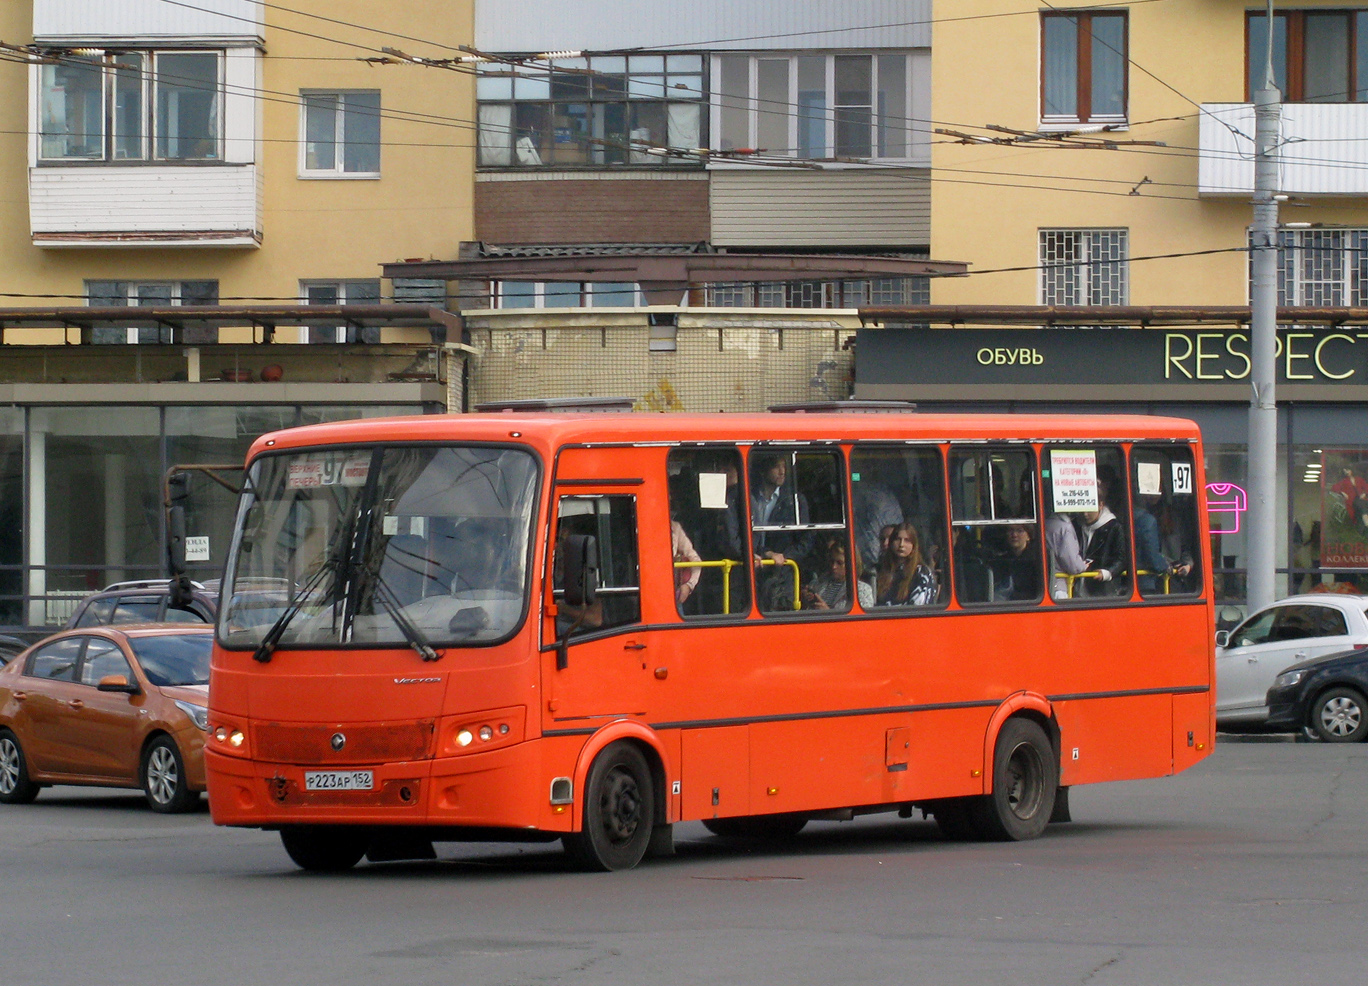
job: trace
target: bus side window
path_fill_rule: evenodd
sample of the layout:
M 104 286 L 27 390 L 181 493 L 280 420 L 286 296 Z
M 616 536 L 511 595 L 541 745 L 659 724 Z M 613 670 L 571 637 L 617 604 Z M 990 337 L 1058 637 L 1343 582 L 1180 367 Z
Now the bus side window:
M 1124 457 L 1119 446 L 1076 445 L 1055 447 L 1045 451 L 1042 478 L 1046 517 L 1045 527 L 1052 596 L 1057 603 L 1099 598 L 1128 599 L 1131 594 L 1130 526 Z
M 748 616 L 750 609 L 750 583 L 742 463 L 740 453 L 733 447 L 673 449 L 667 460 L 669 503 L 672 531 L 672 553 L 678 610 L 684 616 Z
M 997 603 L 1037 603 L 1044 597 L 1041 539 L 1035 499 L 1035 465 L 1030 450 L 956 449 L 951 452 L 952 553 L 957 597 L 962 605 Z
M 834 544 L 849 552 L 849 535 L 845 520 L 844 473 L 840 453 L 824 451 L 776 451 L 758 447 L 750 453 L 750 501 L 757 602 L 762 615 L 807 609 L 820 612 L 822 606 L 812 603 L 812 582 L 829 577 L 832 570 L 831 554 Z
M 1195 471 L 1191 449 L 1186 447 L 1137 447 L 1132 450 L 1132 488 L 1135 504 L 1133 525 L 1137 582 L 1141 596 L 1147 598 L 1177 594 L 1190 594 L 1200 590 L 1201 580 Z
M 636 623 L 640 620 L 636 507 L 635 497 L 622 495 L 594 496 L 561 496 L 558 506 L 557 548 L 553 562 L 553 589 L 557 598 L 557 633 L 575 635 Z M 577 607 L 563 602 L 563 564 L 560 545 L 567 535 L 590 535 L 596 539 L 598 562 L 597 600 L 587 606 Z
M 864 584 L 856 587 L 862 607 L 901 605 L 936 605 L 948 599 L 944 490 L 941 455 L 938 449 L 879 448 L 861 445 L 851 453 L 852 510 L 857 578 Z

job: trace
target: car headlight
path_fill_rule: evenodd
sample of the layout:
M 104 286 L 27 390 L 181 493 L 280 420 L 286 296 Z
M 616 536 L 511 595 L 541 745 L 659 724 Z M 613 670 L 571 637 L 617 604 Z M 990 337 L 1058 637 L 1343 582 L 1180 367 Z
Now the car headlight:
M 1296 685 L 1304 678 L 1307 673 L 1305 669 L 1297 669 L 1279 674 L 1274 680 L 1274 686 L 1282 688 L 1289 687 Z
M 198 729 L 206 732 L 208 728 L 208 708 L 179 700 L 173 700 L 175 705 L 189 717 Z

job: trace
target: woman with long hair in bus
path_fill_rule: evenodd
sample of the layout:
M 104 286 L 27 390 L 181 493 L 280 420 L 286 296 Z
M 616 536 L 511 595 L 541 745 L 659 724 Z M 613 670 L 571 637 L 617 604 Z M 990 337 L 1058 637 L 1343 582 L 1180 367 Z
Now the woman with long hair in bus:
M 879 562 L 875 585 L 877 605 L 930 605 L 937 601 L 937 583 L 933 571 L 924 561 L 920 548 L 920 541 L 914 524 L 904 523 L 896 526 Z

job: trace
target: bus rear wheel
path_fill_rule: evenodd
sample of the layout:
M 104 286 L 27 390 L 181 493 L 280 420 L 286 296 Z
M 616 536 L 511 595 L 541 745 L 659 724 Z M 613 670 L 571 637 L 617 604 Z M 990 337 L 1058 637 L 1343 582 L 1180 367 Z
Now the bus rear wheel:
M 291 860 L 304 870 L 314 872 L 344 872 L 354 867 L 364 856 L 370 840 L 369 834 L 361 829 L 337 826 L 290 826 L 280 830 L 282 843 Z
M 1043 834 L 1054 810 L 1059 772 L 1052 744 L 1040 725 L 1030 719 L 1014 718 L 1006 722 L 999 733 L 995 747 L 992 792 L 977 802 L 974 809 L 975 826 L 983 839 L 996 841 L 1017 841 L 1036 838 Z
M 604 871 L 629 869 L 637 865 L 647 852 L 655 822 L 654 786 L 649 765 L 638 747 L 628 742 L 621 741 L 610 744 L 598 755 L 591 766 L 585 787 L 582 831 L 564 836 L 563 843 L 570 856 L 585 869 Z
M 712 833 L 719 836 L 744 839 L 778 841 L 794 838 L 806 826 L 808 819 L 801 814 L 773 814 L 761 816 L 704 819 L 703 824 Z

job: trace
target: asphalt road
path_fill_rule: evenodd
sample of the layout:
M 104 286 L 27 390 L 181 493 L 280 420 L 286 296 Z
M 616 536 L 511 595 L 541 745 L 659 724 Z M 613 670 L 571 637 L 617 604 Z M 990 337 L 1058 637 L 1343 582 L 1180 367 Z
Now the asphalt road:
M 614 875 L 570 871 L 557 846 L 439 845 L 439 862 L 367 865 L 340 877 L 296 872 L 271 833 L 215 829 L 205 812 L 171 819 L 148 813 L 137 794 L 50 788 L 30 807 L 0 807 L 0 986 L 162 984 L 217 986 L 387 984 L 574 986 L 585 984 L 878 984 L 951 983 L 1226 984 L 1351 983 L 1368 971 L 1368 746 L 1230 741 L 1197 768 L 1175 778 L 1075 789 L 1073 824 L 1056 826 L 1033 844 L 965 844 L 941 842 L 932 823 L 875 816 L 849 823 L 815 823 L 787 849 L 756 851 L 711 836 L 697 824 L 676 827 L 678 855 Z

